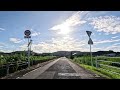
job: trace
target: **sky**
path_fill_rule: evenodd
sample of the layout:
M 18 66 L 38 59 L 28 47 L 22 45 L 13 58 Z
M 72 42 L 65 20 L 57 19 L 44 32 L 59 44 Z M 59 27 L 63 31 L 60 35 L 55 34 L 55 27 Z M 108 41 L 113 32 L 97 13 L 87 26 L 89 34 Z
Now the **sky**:
M 118 11 L 0 11 L 0 52 L 5 52 L 20 51 L 27 50 L 27 45 L 28 41 L 24 36 L 24 31 L 26 30 L 30 30 L 31 32 L 32 45 L 31 49 L 35 52 L 40 53 L 52 52 L 61 51 L 84 51 L 88 52 L 90 50 L 90 46 L 88 43 L 89 38 L 86 32 L 86 31 L 90 31 L 92 32 L 91 36 L 90 36 L 93 42 L 92 49 L 93 52 L 98 51 L 105 51 L 112 50 L 116 52 L 120 52 L 120 12 Z

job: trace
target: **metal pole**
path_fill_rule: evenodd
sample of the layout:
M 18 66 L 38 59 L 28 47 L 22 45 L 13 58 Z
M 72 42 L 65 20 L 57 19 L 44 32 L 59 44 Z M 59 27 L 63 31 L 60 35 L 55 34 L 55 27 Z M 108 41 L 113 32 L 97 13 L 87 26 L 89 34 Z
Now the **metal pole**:
M 31 48 L 32 44 L 32 40 L 30 40 L 30 55 L 32 55 L 32 52 Z M 32 64 L 33 66 L 33 61 L 31 59 Z
M 28 39 L 28 68 L 30 68 L 30 62 L 29 55 L 30 57 L 29 45 L 29 37 Z
M 91 47 L 91 43 L 90 45 L 90 49 L 91 61 L 91 66 L 93 66 L 92 57 Z

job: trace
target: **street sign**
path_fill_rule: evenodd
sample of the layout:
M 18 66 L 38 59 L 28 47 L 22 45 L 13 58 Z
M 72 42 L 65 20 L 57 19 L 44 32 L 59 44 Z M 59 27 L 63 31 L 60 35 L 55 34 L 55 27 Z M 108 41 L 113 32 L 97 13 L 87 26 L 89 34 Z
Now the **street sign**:
M 23 33 L 27 36 L 29 36 L 31 34 L 30 30 L 27 30 Z
M 89 37 L 90 37 L 90 36 L 92 32 L 90 31 L 86 31 Z
M 91 61 L 91 66 L 93 66 L 92 56 L 91 47 L 91 46 L 93 43 L 92 38 L 91 40 L 90 36 L 92 32 L 90 31 L 86 31 L 87 35 L 88 33 L 89 39 L 88 44 L 90 45 L 90 49 Z
M 93 43 L 92 39 L 90 37 L 88 43 L 88 44 L 92 45 Z
M 31 38 L 31 36 L 24 36 L 24 38 Z
M 23 37 L 28 39 L 28 65 L 28 66 L 30 70 L 30 57 L 29 59 L 30 55 L 30 49 L 29 48 L 31 48 L 30 43 L 31 45 L 32 40 L 29 39 L 32 37 L 30 36 L 31 32 L 30 30 L 25 30 L 24 34 L 26 35 Z M 30 41 L 29 41 L 29 40 L 30 40 Z

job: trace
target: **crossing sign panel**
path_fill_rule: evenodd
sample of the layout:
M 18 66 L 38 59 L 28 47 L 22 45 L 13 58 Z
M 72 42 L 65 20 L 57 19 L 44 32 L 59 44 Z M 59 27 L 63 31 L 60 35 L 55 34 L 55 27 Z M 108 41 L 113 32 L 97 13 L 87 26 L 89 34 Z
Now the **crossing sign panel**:
M 93 43 L 92 39 L 90 37 L 88 43 L 88 44 L 92 45 Z
M 86 31 L 89 37 L 90 37 L 90 36 L 92 32 L 90 31 Z
M 24 38 L 31 38 L 31 36 L 24 36 Z

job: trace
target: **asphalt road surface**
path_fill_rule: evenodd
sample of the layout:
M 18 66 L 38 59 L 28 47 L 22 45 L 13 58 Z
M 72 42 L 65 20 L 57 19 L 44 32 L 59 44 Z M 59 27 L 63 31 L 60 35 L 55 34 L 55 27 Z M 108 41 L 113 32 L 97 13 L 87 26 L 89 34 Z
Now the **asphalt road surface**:
M 87 70 L 86 70 L 70 61 L 70 60 L 64 57 L 62 57 L 58 59 L 52 62 L 51 62 L 48 64 L 44 66 L 34 70 L 24 75 L 23 77 L 19 78 L 20 79 L 98 79 L 101 77 L 97 75 Z

